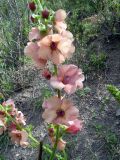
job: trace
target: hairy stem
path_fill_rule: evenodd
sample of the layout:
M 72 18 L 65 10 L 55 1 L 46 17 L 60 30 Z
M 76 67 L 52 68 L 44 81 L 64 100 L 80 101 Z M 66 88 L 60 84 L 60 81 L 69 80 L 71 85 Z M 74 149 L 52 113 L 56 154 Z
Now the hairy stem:
M 54 145 L 52 154 L 50 158 L 50 160 L 54 160 L 55 154 L 56 151 L 59 138 L 59 125 L 57 125 L 56 138 L 55 144 Z

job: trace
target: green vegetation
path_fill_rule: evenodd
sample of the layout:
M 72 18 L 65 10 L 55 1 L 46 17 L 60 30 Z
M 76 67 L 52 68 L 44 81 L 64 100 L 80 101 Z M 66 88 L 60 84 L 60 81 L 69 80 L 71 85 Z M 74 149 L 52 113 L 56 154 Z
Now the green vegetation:
M 107 89 L 116 100 L 120 103 L 120 90 L 116 87 L 113 85 L 109 85 L 108 84 Z

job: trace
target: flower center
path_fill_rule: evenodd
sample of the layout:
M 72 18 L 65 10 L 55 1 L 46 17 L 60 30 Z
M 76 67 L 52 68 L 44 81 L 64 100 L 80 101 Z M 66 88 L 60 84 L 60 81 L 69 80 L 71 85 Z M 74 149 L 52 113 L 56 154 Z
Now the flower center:
M 19 132 L 17 135 L 16 133 L 16 137 L 19 139 L 23 138 L 22 137 L 22 136 Z
M 62 81 L 64 85 L 65 84 L 68 84 L 70 80 L 70 77 L 69 76 L 65 76 Z
M 61 109 L 60 110 L 56 110 L 58 111 L 56 112 L 58 117 L 64 117 L 65 113 L 65 111 Z
M 57 48 L 57 43 L 53 42 L 52 42 L 50 46 L 51 50 L 56 50 Z

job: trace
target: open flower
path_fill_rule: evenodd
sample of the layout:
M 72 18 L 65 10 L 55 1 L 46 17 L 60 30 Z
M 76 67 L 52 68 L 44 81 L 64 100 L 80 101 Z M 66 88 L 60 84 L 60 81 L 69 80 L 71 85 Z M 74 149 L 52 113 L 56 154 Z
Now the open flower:
M 79 120 L 77 119 L 73 121 L 70 121 L 68 122 L 69 126 L 66 130 L 68 133 L 76 134 L 77 132 L 81 130 L 83 126 L 82 121 Z
M 29 143 L 27 142 L 28 136 L 27 132 L 26 131 L 13 130 L 13 131 L 9 133 L 11 134 L 9 134 L 11 138 L 12 142 L 23 147 L 23 148 L 27 147 Z
M 67 23 L 66 25 L 65 20 L 67 16 L 67 15 L 65 11 L 61 9 L 60 9 L 56 11 L 55 16 L 55 27 L 60 34 L 62 31 L 67 29 Z
M 64 62 L 66 60 L 64 59 L 69 59 L 71 57 L 75 50 L 75 48 L 72 43 L 72 42 L 69 38 L 63 37 L 59 34 L 52 34 L 54 35 L 49 35 L 43 38 L 38 44 L 40 48 L 39 56 L 40 55 L 45 56 L 55 64 L 59 64 Z
M 1 118 L 0 120 L 0 135 L 2 135 L 6 129 L 6 127 L 3 121 L 2 120 Z
M 77 88 L 80 89 L 84 88 L 83 87 L 83 83 L 84 79 L 85 79 L 81 69 L 80 70 L 77 66 L 70 64 L 72 65 L 62 65 L 58 67 L 58 74 L 57 76 L 53 76 L 50 80 L 50 83 L 54 88 L 62 90 L 60 89 L 63 89 L 67 92 L 65 93 L 71 94 L 75 92 Z
M 45 110 L 42 116 L 45 121 L 45 122 L 49 123 L 60 124 L 67 125 L 69 121 L 73 121 L 73 120 L 77 119 L 77 118 L 79 115 L 79 110 L 74 106 L 73 105 L 70 101 L 66 99 L 62 99 L 62 100 L 55 96 L 53 97 L 52 97 L 48 99 L 47 98 L 47 103 L 44 102 L 43 108 L 45 108 Z M 47 106 L 44 105 L 47 104 Z

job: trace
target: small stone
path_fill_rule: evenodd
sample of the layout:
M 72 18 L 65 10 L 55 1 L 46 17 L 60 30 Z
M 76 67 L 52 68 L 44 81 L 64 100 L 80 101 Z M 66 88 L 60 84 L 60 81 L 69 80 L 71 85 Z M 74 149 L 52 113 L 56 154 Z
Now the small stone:
M 116 112 L 116 115 L 117 117 L 120 116 L 120 110 L 119 108 Z

